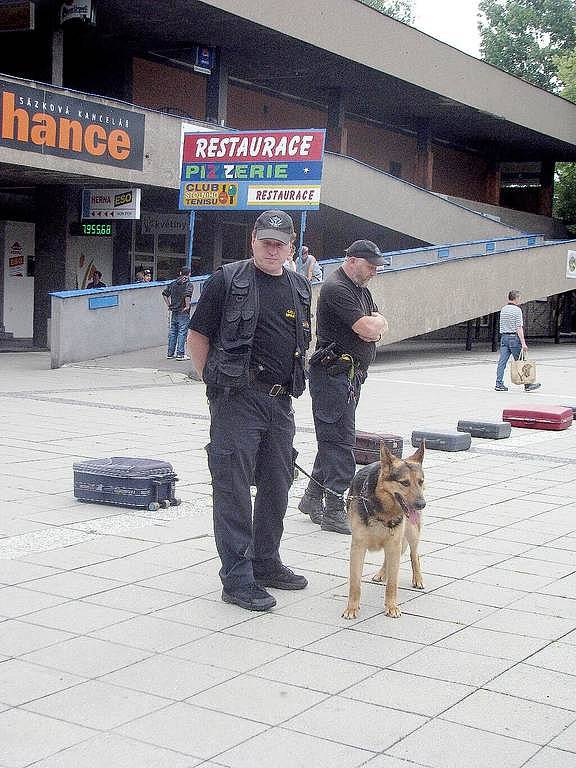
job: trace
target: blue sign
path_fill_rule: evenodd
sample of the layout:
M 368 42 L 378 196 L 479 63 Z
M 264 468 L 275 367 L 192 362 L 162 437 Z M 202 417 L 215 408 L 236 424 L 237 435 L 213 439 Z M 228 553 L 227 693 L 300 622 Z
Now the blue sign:
M 104 295 L 102 296 L 93 296 L 89 297 L 89 309 L 94 310 L 118 306 L 119 302 L 119 298 L 118 295 Z

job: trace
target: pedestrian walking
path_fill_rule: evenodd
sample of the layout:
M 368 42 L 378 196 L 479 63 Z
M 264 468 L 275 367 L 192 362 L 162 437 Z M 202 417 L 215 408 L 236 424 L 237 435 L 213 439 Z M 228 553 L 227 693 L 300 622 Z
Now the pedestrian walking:
M 186 360 L 191 358 L 185 352 L 185 345 L 190 317 L 191 300 L 193 291 L 190 281 L 190 267 L 181 267 L 178 278 L 169 284 L 162 292 L 163 299 L 170 311 L 171 315 L 168 339 L 167 359 Z
M 504 383 L 504 376 L 508 361 L 511 356 L 518 360 L 522 352 L 526 353 L 528 348 L 525 338 L 523 324 L 523 314 L 519 305 L 521 297 L 520 291 L 512 290 L 508 293 L 508 303 L 500 310 L 499 327 L 501 337 L 500 354 L 497 366 L 495 391 L 508 391 L 508 387 Z M 542 386 L 539 382 L 525 384 L 524 388 L 527 392 L 535 390 Z

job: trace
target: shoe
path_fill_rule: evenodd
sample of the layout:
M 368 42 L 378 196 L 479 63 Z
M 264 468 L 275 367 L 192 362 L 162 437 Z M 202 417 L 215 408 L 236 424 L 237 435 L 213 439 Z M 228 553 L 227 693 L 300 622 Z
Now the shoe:
M 344 504 L 344 499 L 331 494 L 327 494 L 325 507 L 322 519 L 321 530 L 351 535 L 351 531 Z
M 176 354 L 175 359 L 179 361 L 189 360 L 191 359 L 190 356 L 186 355 L 177 355 Z
M 259 576 L 255 574 L 256 583 L 261 587 L 270 587 L 278 589 L 291 590 L 299 590 L 308 587 L 308 580 L 303 576 L 295 574 L 291 569 L 284 565 L 280 564 L 274 572 Z
M 223 589 L 221 597 L 224 602 L 236 605 L 244 609 L 252 611 L 268 611 L 276 605 L 276 599 L 262 588 L 256 584 L 252 584 L 230 591 Z
M 496 384 L 495 388 L 495 391 L 508 391 L 508 387 L 507 387 L 503 384 Z
M 173 355 L 167 354 L 166 359 L 174 359 L 175 357 L 175 355 Z
M 319 488 L 319 495 L 311 494 L 308 489 L 305 492 L 298 505 L 298 509 L 303 513 L 309 515 L 312 522 L 318 525 L 320 525 L 322 521 L 323 511 L 324 511 L 322 490 Z
M 526 384 L 524 388 L 526 392 L 534 391 L 535 390 L 541 387 L 541 383 L 536 382 L 531 384 Z

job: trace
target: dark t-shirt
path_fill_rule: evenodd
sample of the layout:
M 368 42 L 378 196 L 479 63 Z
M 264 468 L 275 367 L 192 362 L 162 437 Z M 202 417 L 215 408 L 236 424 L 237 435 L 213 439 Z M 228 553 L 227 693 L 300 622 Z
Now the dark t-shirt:
M 352 330 L 352 326 L 361 318 L 378 310 L 367 287 L 358 287 L 340 267 L 325 281 L 321 289 L 317 307 L 317 332 L 318 346 L 324 346 L 336 341 L 338 353 L 349 353 L 361 367 L 366 369 L 374 359 L 376 346 L 374 342 L 365 342 Z
M 181 312 L 185 311 L 186 302 L 186 298 L 193 296 L 193 287 L 188 278 L 184 279 L 177 279 L 168 285 L 161 293 L 168 298 L 169 298 L 171 311 L 177 312 Z
M 262 366 L 264 370 L 259 374 L 259 379 L 271 384 L 277 383 L 286 384 L 290 382 L 296 345 L 295 316 L 295 309 L 288 277 L 285 270 L 278 276 L 269 275 L 256 267 L 255 273 L 260 305 L 258 321 L 254 337 L 251 359 L 252 367 Z M 218 270 L 205 283 L 198 303 L 190 321 L 189 328 L 209 338 L 211 344 L 217 339 L 225 297 L 225 282 L 222 270 Z

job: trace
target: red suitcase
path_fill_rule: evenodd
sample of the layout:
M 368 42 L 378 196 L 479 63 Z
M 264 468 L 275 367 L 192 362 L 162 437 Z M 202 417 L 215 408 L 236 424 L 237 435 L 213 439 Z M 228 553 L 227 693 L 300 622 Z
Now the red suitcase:
M 527 407 L 517 408 L 509 408 L 503 410 L 503 421 L 509 422 L 514 427 L 558 431 L 567 429 L 572 425 L 573 419 L 573 412 L 571 408 L 560 406 L 543 406 L 532 408 Z
M 367 465 L 380 459 L 380 444 L 384 442 L 392 454 L 398 458 L 402 458 L 403 444 L 403 440 L 401 436 L 390 434 L 369 433 L 360 431 L 356 431 L 356 438 L 354 452 L 355 460 L 357 464 Z

